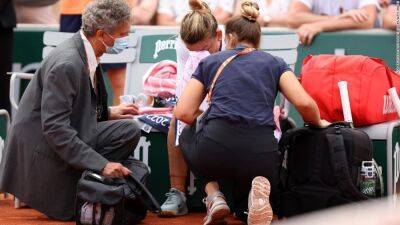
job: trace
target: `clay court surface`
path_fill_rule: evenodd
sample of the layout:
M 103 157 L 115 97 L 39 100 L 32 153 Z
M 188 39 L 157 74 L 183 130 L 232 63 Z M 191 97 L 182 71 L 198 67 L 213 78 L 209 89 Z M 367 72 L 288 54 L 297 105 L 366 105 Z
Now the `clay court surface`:
M 74 225 L 74 222 L 64 222 L 54 221 L 50 220 L 42 214 L 33 209 L 27 208 L 15 209 L 13 206 L 13 202 L 11 198 L 5 199 L 2 195 L 0 198 L 0 225 Z M 148 217 L 139 225 L 193 225 L 202 224 L 202 220 L 205 214 L 203 213 L 191 213 L 190 215 L 182 217 L 176 218 L 159 218 L 153 214 L 149 214 Z M 234 219 L 233 216 L 228 219 L 228 225 L 240 225 L 244 224 L 239 221 Z

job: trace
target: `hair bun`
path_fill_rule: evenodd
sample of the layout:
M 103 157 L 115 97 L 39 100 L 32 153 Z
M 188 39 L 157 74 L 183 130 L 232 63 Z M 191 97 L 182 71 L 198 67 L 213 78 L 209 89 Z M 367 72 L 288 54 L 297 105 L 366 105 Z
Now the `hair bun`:
M 250 21 L 255 22 L 259 16 L 260 12 L 259 11 L 259 7 L 257 3 L 250 1 L 246 1 L 242 3 L 241 8 L 241 14 L 242 16 Z
M 208 5 L 204 2 L 200 0 L 189 0 L 189 5 L 191 9 L 191 10 L 196 11 L 203 11 L 205 10 L 210 11 L 210 9 Z

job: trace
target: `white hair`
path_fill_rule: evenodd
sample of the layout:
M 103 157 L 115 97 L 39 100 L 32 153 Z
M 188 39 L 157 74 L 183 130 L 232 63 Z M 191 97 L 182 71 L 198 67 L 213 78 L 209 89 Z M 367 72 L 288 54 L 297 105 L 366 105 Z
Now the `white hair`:
M 126 4 L 124 0 L 95 0 L 88 5 L 84 11 L 82 15 L 82 28 L 85 33 L 90 36 L 93 36 L 97 30 L 103 30 L 110 33 L 119 25 L 125 22 L 130 22 L 131 18 L 131 8 Z

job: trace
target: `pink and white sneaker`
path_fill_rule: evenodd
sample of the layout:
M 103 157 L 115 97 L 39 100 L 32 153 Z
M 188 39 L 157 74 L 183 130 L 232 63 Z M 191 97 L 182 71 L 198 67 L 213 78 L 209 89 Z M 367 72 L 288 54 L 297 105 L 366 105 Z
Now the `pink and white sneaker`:
M 225 217 L 226 217 L 230 214 L 230 210 L 229 207 L 226 202 L 224 195 L 220 192 L 218 192 L 213 195 L 206 198 L 203 201 L 206 205 L 207 210 L 207 214 L 205 218 L 204 217 L 204 221 L 203 225 L 224 225 L 228 223 L 225 221 Z
M 269 197 L 271 188 L 270 183 L 267 178 L 260 176 L 257 177 L 252 180 L 252 186 L 251 190 L 249 194 L 248 203 L 248 211 L 249 209 L 247 223 L 249 225 L 270 225 L 273 217 L 273 212 L 269 201 Z

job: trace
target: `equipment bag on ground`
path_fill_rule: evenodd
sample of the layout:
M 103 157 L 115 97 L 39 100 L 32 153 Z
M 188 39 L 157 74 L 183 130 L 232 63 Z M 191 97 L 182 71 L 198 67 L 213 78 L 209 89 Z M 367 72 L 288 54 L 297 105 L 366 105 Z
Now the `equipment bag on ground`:
M 381 174 L 375 163 L 371 163 L 373 159 L 372 143 L 367 134 L 360 130 L 350 128 L 350 124 L 344 123 L 335 123 L 326 128 L 305 127 L 292 129 L 284 133 L 280 141 L 279 146 L 283 159 L 281 170 L 279 216 L 290 216 L 344 204 L 381 196 L 382 190 Z M 371 173 L 367 180 L 363 175 L 361 169 L 363 163 L 367 162 L 374 165 L 373 169 L 367 168 Z
M 347 81 L 348 85 L 348 89 L 353 118 L 353 122 L 356 127 L 364 126 L 388 121 L 397 119 L 396 110 L 387 92 L 389 88 L 394 87 L 400 91 L 400 77 L 380 59 L 357 55 L 347 56 L 325 55 L 319 55 L 317 56 L 307 56 L 303 62 L 301 74 L 301 83 L 304 88 L 318 104 L 322 118 L 331 122 L 339 121 L 343 121 L 343 116 L 339 90 L 337 84 L 340 81 Z
M 145 218 L 148 210 L 157 213 L 160 211 L 160 206 L 145 186 L 148 177 L 150 173 L 149 167 L 142 162 L 133 158 L 130 158 L 122 164 L 133 172 L 130 176 L 118 179 L 107 178 L 91 171 L 84 171 L 81 178 L 78 183 L 77 188 L 76 215 L 76 223 L 79 225 L 128 225 L 137 224 Z

